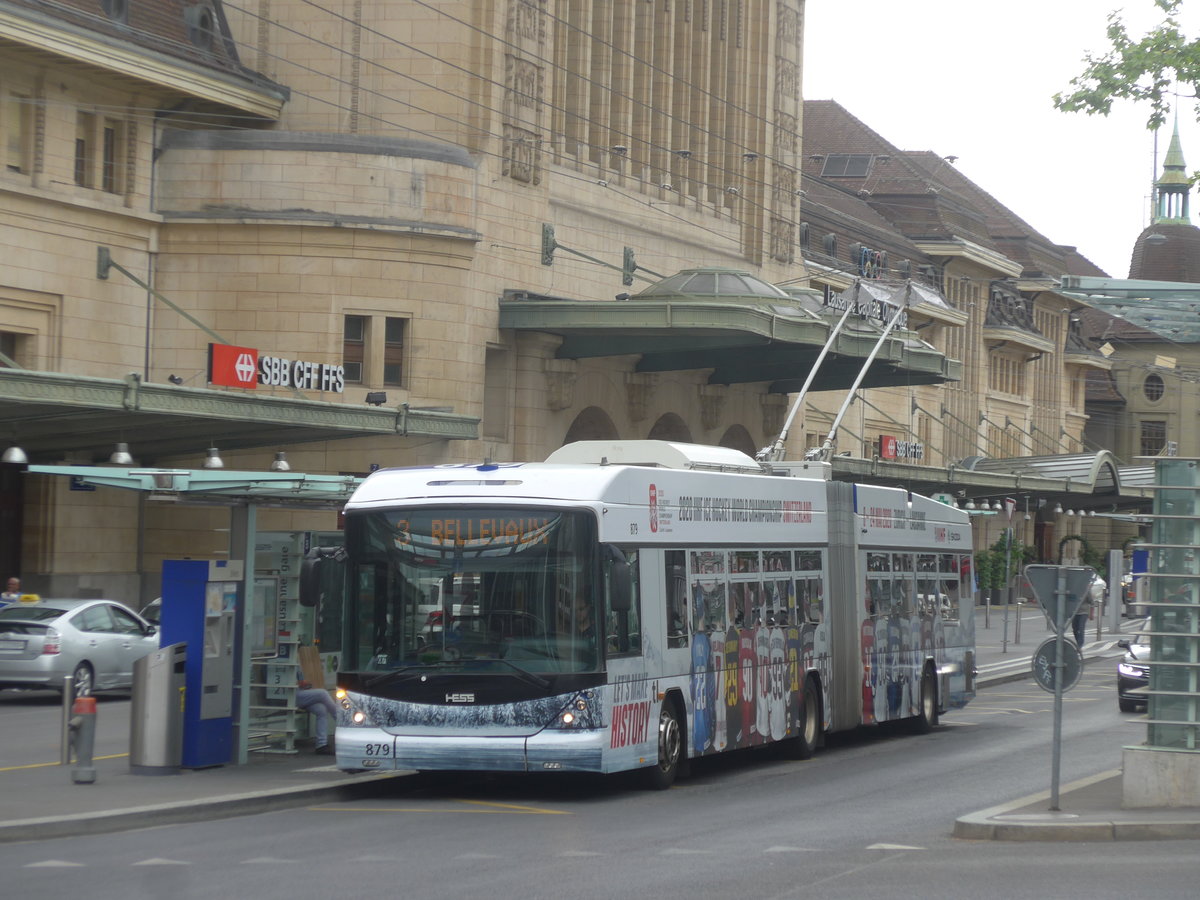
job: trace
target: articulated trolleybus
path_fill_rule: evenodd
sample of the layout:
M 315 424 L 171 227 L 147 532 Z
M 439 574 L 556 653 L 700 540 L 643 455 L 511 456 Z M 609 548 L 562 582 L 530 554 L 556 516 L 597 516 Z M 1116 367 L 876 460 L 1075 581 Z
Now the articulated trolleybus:
M 965 705 L 975 694 L 970 522 L 963 511 L 901 489 L 834 482 L 824 461 L 766 464 L 726 448 L 651 441 L 569 443 L 542 463 L 450 465 L 375 471 L 362 483 L 345 507 L 345 548 L 313 551 L 302 579 L 307 600 L 345 623 L 338 686 L 337 766 L 345 770 L 375 769 L 614 772 L 639 769 L 649 787 L 668 787 L 691 757 L 774 743 L 796 758 L 811 756 L 825 733 L 902 719 L 926 731 L 943 711 Z

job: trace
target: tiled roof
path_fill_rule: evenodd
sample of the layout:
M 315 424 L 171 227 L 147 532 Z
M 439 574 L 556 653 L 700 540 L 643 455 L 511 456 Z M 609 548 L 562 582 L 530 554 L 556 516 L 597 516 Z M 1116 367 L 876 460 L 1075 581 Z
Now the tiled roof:
M 1029 274 L 1056 277 L 1067 269 L 1067 249 L 1047 239 L 955 168 L 950 159 L 929 151 L 901 151 L 833 100 L 807 100 L 804 105 L 804 174 L 830 182 L 861 198 L 893 226 L 914 242 L 962 239 L 1003 254 L 1024 265 Z M 821 176 L 829 154 L 869 154 L 872 158 L 865 174 L 858 176 Z M 1091 273 L 1097 270 L 1079 256 L 1071 263 Z
M 182 0 L 127 0 L 123 3 L 94 0 L 3 0 L 6 11 L 35 20 L 44 19 L 57 27 L 78 30 L 94 40 L 129 45 L 205 68 L 245 77 L 253 75 L 240 61 L 226 21 L 220 0 L 206 0 L 204 4 Z M 211 39 L 207 39 L 197 31 L 203 10 L 208 10 Z M 128 9 L 123 19 L 106 14 L 106 9 L 122 8 Z
M 1193 225 L 1162 223 L 1156 223 L 1145 229 L 1136 240 L 1133 250 L 1129 275 L 1130 279 L 1157 281 L 1200 283 L 1200 229 Z

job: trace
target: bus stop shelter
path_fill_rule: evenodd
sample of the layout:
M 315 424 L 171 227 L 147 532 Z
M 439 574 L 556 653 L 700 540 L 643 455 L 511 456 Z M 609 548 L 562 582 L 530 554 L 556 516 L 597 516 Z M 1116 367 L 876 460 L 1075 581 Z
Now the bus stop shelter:
M 230 508 L 229 560 L 242 560 L 244 573 L 236 619 L 240 651 L 235 661 L 233 763 L 244 764 L 249 754 L 250 684 L 251 656 L 249 652 L 251 623 L 247 611 L 247 600 L 254 575 L 255 550 L 258 539 L 257 512 L 262 507 L 339 511 L 362 479 L 358 476 L 317 475 L 294 472 L 269 472 L 228 470 L 132 468 L 60 465 L 28 465 L 28 473 L 71 478 L 77 484 L 142 492 L 146 497 L 173 502 L 181 506 L 221 506 Z

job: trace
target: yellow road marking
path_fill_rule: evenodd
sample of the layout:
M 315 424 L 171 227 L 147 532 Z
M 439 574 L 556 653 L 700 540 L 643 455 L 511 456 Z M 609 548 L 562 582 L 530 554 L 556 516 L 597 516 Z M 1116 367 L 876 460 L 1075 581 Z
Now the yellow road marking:
M 531 813 L 552 814 L 567 814 L 566 811 L 546 809 L 516 804 L 507 804 L 476 800 L 468 800 L 466 801 L 459 801 L 470 804 L 490 807 L 494 807 L 501 811 L 527 812 Z
M 4 767 L 0 767 L 0 772 L 21 770 L 45 767 L 53 767 L 65 765 L 60 762 L 48 762 L 42 763 L 28 764 Z M 93 761 L 124 758 L 128 756 L 128 753 L 122 753 L 112 755 L 93 757 Z
M 486 809 L 413 807 L 395 807 L 387 808 L 358 806 L 354 807 L 330 806 L 309 807 L 309 811 L 356 812 L 376 812 L 399 813 L 403 812 L 453 814 L 467 813 L 474 814 L 521 814 L 570 815 L 574 813 L 563 810 L 554 810 L 509 804 L 489 803 L 482 801 L 455 801 L 455 802 L 491 808 Z

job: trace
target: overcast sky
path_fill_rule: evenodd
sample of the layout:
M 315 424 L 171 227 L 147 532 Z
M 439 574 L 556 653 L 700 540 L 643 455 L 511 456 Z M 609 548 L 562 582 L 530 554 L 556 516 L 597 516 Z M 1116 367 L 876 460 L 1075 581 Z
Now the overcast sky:
M 1120 7 L 1135 39 L 1161 18 L 1150 0 L 1007 0 L 1002 4 L 968 0 L 855 0 L 806 0 L 803 92 L 806 99 L 833 99 L 899 149 L 957 156 L 961 172 L 1053 242 L 1073 246 L 1112 277 L 1127 277 L 1133 242 L 1149 220 L 1149 190 L 1154 177 L 1154 135 L 1144 128 L 1149 109 L 1123 100 L 1107 118 L 1054 110 L 1051 97 L 1084 70 L 1084 53 L 1102 54 L 1108 45 L 1105 33 L 1108 13 Z M 1200 133 L 1193 102 L 1184 97 L 1180 110 L 1180 133 L 1189 173 L 1200 168 Z M 1183 18 L 1185 35 L 1200 38 L 1200 2 L 1193 2 Z M 1159 170 L 1172 133 L 1170 124 L 1158 137 Z M 1192 192 L 1192 223 L 1200 225 L 1200 201 Z

